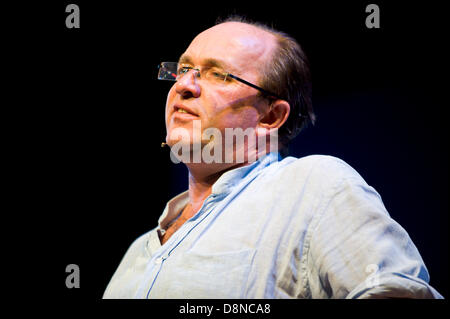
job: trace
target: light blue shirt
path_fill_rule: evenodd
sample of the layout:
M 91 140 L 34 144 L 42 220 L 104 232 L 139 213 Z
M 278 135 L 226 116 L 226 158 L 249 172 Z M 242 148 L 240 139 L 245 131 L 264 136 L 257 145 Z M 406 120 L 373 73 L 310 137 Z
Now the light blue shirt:
M 188 202 L 188 193 L 184 192 L 168 202 L 157 227 L 135 240 L 126 253 L 104 293 L 104 298 L 354 298 L 388 297 L 421 298 L 443 298 L 429 283 L 429 276 L 421 256 L 405 230 L 389 216 L 378 193 L 364 181 L 360 175 L 342 160 L 330 156 L 314 155 L 298 159 L 290 157 L 281 159 L 277 153 L 271 153 L 252 164 L 226 172 L 217 180 L 200 210 L 177 230 L 165 244 L 161 245 L 158 234 L 177 217 Z

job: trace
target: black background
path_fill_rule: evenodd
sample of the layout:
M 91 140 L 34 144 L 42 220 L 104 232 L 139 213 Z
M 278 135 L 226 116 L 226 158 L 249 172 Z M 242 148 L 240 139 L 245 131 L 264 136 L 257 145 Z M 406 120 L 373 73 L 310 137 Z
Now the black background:
M 291 147 L 292 155 L 326 154 L 339 157 L 351 165 L 380 193 L 391 216 L 405 228 L 420 251 L 431 276 L 431 285 L 448 298 L 448 131 L 445 115 L 446 104 L 437 96 L 446 89 L 439 85 L 444 61 L 441 44 L 444 40 L 440 14 L 443 9 L 436 4 L 374 1 L 380 7 L 381 29 L 366 29 L 365 24 L 367 1 L 263 2 L 214 2 L 84 1 L 78 0 L 25 4 L 3 12 L 4 16 L 15 14 L 6 29 L 11 41 L 11 56 L 4 61 L 14 69 L 9 82 L 16 85 L 10 107 L 15 113 L 13 128 L 5 137 L 19 139 L 13 158 L 17 166 L 12 171 L 15 177 L 10 189 L 20 193 L 11 212 L 19 219 L 14 226 L 19 237 L 26 238 L 24 277 L 33 278 L 33 296 L 67 301 L 98 300 L 128 247 L 135 238 L 153 228 L 167 201 L 187 187 L 187 172 L 184 166 L 172 164 L 167 150 L 159 148 L 165 136 L 164 113 L 166 95 L 170 83 L 156 81 L 157 65 L 162 61 L 175 61 L 198 33 L 213 25 L 217 17 L 237 13 L 271 24 L 295 37 L 302 45 L 310 60 L 313 78 L 313 102 L 318 119 L 317 124 L 301 133 Z M 81 13 L 81 29 L 67 29 L 65 6 L 70 3 L 78 3 Z M 65 267 L 72 263 L 79 264 L 81 272 L 81 289 L 67 289 Z

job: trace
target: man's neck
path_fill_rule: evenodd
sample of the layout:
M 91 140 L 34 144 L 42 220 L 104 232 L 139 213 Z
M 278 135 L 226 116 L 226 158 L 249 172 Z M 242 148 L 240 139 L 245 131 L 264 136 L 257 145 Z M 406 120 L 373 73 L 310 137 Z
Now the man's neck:
M 185 163 L 189 171 L 189 203 L 193 211 L 192 215 L 194 215 L 201 207 L 204 201 L 212 192 L 212 186 L 224 173 L 230 170 L 251 164 L 247 160 L 249 157 L 247 153 L 243 163 L 212 163 L 208 164 L 204 163 Z M 271 151 L 268 145 L 263 153 L 258 153 L 254 156 L 257 160 Z
M 229 164 L 225 165 L 205 164 L 193 164 L 187 164 L 189 171 L 189 202 L 193 210 L 194 214 L 200 209 L 204 201 L 212 192 L 212 187 L 215 182 L 226 172 L 232 169 L 247 165 L 249 163 Z

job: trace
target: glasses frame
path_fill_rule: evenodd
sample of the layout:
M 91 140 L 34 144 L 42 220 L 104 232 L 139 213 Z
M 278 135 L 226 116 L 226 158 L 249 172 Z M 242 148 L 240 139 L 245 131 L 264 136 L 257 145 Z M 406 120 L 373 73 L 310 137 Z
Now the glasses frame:
M 237 76 L 230 73 L 225 72 L 224 74 L 228 77 L 232 78 L 244 84 L 262 92 L 266 97 L 271 97 L 279 99 L 284 100 L 283 98 L 278 95 L 271 92 L 260 87 L 241 78 Z M 172 81 L 176 82 L 177 81 L 176 77 L 175 79 L 160 78 L 158 75 L 158 80 L 163 80 Z M 161 68 L 163 63 L 175 63 L 180 64 L 177 62 L 162 62 L 158 65 L 158 69 Z M 199 69 L 191 68 L 193 70 L 200 71 Z

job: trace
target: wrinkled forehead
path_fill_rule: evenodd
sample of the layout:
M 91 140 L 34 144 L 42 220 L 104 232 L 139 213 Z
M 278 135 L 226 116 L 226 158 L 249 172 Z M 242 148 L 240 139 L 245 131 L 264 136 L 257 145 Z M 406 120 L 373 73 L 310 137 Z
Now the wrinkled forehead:
M 276 44 L 276 39 L 274 35 L 264 30 L 247 24 L 234 22 L 229 22 L 217 25 L 199 34 L 191 43 L 183 55 L 183 57 L 189 57 L 194 63 L 198 64 L 211 59 L 222 61 L 231 68 L 230 72 L 245 73 L 249 72 L 253 73 L 260 69 L 263 64 L 271 60 L 273 50 Z

